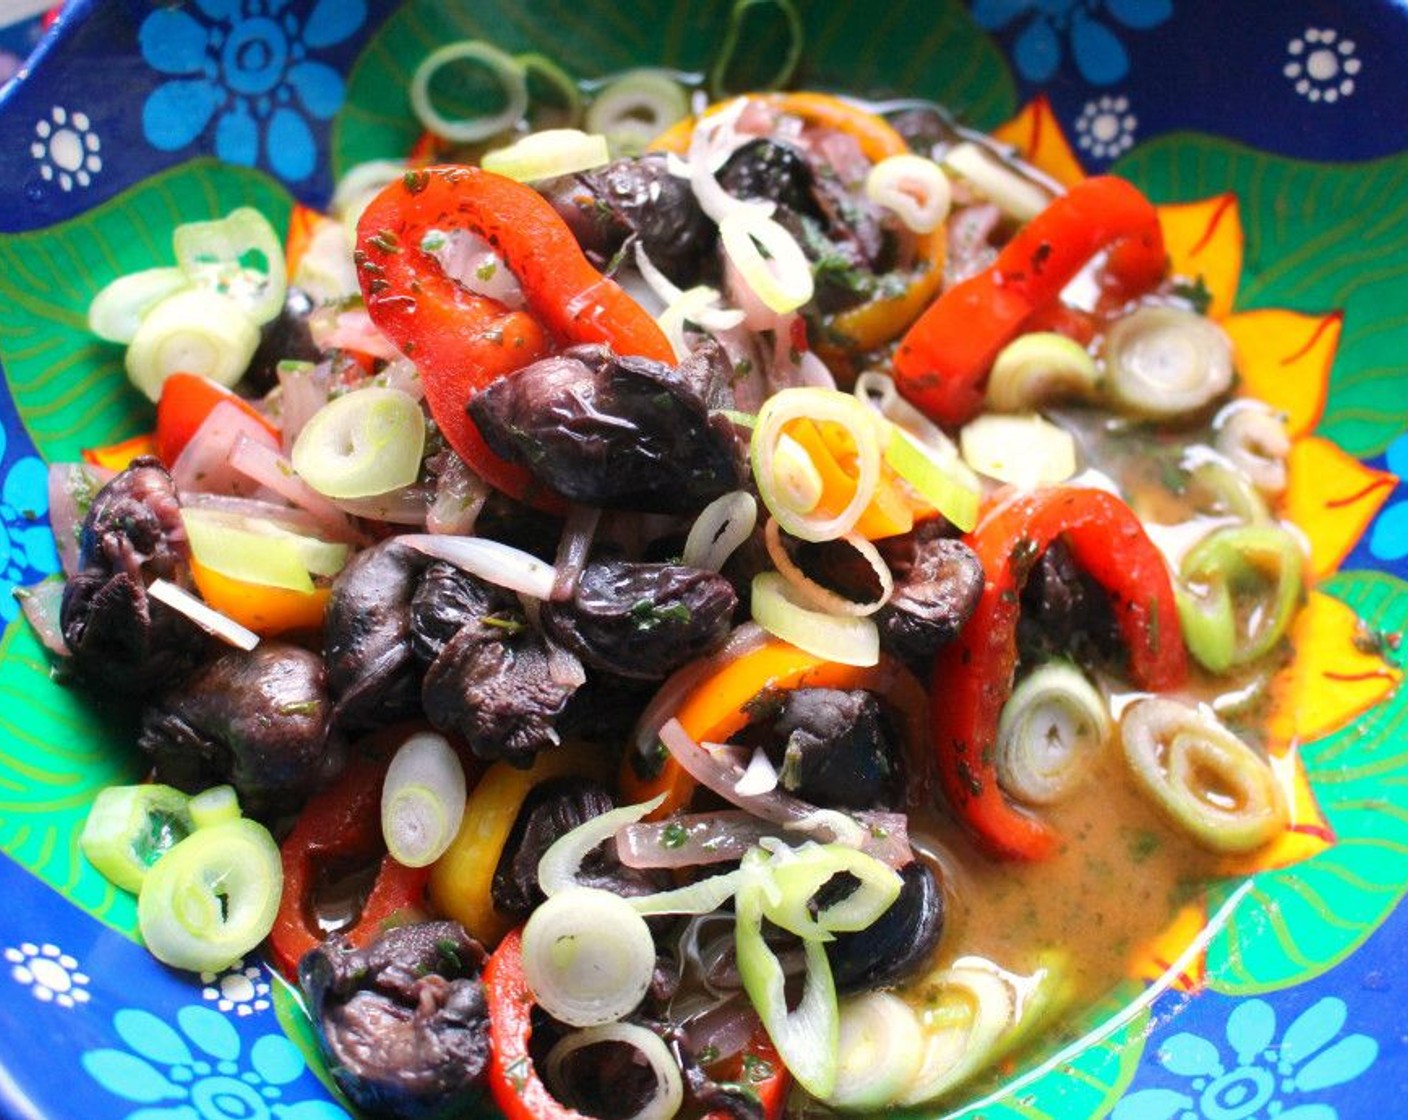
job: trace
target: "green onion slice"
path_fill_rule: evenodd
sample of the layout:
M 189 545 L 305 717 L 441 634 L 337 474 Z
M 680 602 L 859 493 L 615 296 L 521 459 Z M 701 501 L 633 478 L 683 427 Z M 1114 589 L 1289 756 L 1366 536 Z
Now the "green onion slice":
M 466 803 L 466 779 L 458 756 L 443 736 L 430 732 L 411 735 L 398 749 L 391 762 L 384 780 L 381 803 L 381 826 L 388 852 L 401 864 L 411 867 L 426 867 L 442 855 L 459 831 Z
M 717 572 L 738 547 L 751 537 L 757 521 L 757 503 L 751 493 L 743 490 L 729 492 L 710 502 L 700 513 L 690 528 L 681 555 L 681 562 L 685 565 Z
M 191 797 L 188 806 L 191 819 L 196 830 L 212 827 L 240 819 L 242 814 L 236 790 L 230 785 L 220 785 L 200 792 Z
M 839 1062 L 839 1013 L 833 977 L 822 941 L 803 940 L 806 967 L 801 1000 L 789 1011 L 782 964 L 764 938 L 762 925 L 769 898 L 769 858 L 757 849 L 743 858 L 744 877 L 735 899 L 735 950 L 744 990 L 790 1072 L 804 1089 L 822 1100 L 830 1096 L 835 1086 Z
M 656 959 L 654 941 L 643 917 L 623 898 L 609 891 L 577 886 L 551 896 L 531 914 L 522 932 L 522 957 L 525 976 L 537 1002 L 553 1017 L 574 1026 L 589 1027 L 619 1020 L 639 1006 L 649 987 Z
M 179 267 L 158 267 L 120 276 L 100 290 L 88 307 L 88 328 L 99 337 L 109 342 L 129 344 L 135 336 L 142 319 L 160 301 L 173 294 L 192 286 L 191 278 Z
M 1252 400 L 1239 400 L 1232 403 L 1215 421 L 1214 447 L 1261 493 L 1273 497 L 1283 492 L 1287 484 L 1287 458 L 1292 446 L 1283 415 L 1261 402 Z
M 554 60 L 540 53 L 529 52 L 515 55 L 514 60 L 523 70 L 530 100 L 529 125 L 535 129 L 552 125 L 560 127 L 574 127 L 581 118 L 583 102 L 581 89 L 568 72 Z M 558 103 L 545 110 L 537 108 L 545 99 L 539 96 L 540 91 L 548 94 L 547 101 Z
M 417 399 L 395 388 L 367 387 L 337 397 L 317 411 L 301 430 L 290 453 L 294 468 L 309 485 L 327 497 L 350 499 L 383 494 L 414 483 L 419 474 L 426 433 L 424 413 Z
M 239 207 L 220 219 L 182 224 L 173 231 L 173 246 L 179 267 L 198 285 L 228 296 L 244 309 L 255 324 L 261 325 L 272 320 L 282 311 L 286 295 L 286 267 L 282 240 L 266 217 L 252 207 Z
M 218 972 L 254 949 L 270 933 L 280 902 L 283 878 L 280 850 L 267 829 L 255 821 L 244 818 L 195 831 L 175 845 L 150 868 L 142 884 L 138 902 L 138 924 L 144 942 L 156 958 L 173 967 L 195 971 Z
M 875 990 L 841 1000 L 839 1011 L 839 1061 L 835 1086 L 826 1103 L 843 1110 L 875 1113 L 892 1105 L 917 1077 L 925 1057 L 926 1039 L 916 1014 L 906 1002 L 891 992 Z
M 819 657 L 838 663 L 865 667 L 879 664 L 879 633 L 872 618 L 834 615 L 812 609 L 798 601 L 786 579 L 778 573 L 768 571 L 755 576 L 751 586 L 751 607 L 753 620 L 771 634 Z
M 1016 993 L 1009 974 L 977 958 L 964 958 L 952 967 L 937 971 L 920 984 L 924 1009 L 919 1020 L 925 1035 L 924 1056 L 918 1073 L 896 1103 L 909 1107 L 940 1097 L 988 1066 L 1004 1047 L 1018 1012 Z
M 92 805 L 79 838 L 80 849 L 97 870 L 116 886 L 135 894 L 139 889 L 150 867 L 176 844 L 194 831 L 187 795 L 169 786 L 157 784 L 106 787 L 99 792 Z
M 571 1106 L 570 1079 L 564 1076 L 564 1067 L 570 1057 L 580 1050 L 606 1043 L 617 1043 L 631 1046 L 655 1078 L 650 1093 L 635 1111 L 620 1120 L 673 1120 L 683 1104 L 684 1086 L 679 1066 L 663 1039 L 648 1028 L 632 1023 L 616 1022 L 571 1032 L 558 1041 L 548 1053 L 544 1069 L 547 1085 L 565 1103 Z
M 1089 351 L 1071 339 L 1056 332 L 1039 331 L 1021 335 L 1001 350 L 994 362 L 987 385 L 986 398 L 988 406 L 999 412 L 1018 413 L 1032 410 L 1057 400 L 1093 398 L 1101 376 Z
M 1246 853 L 1261 847 L 1285 829 L 1286 817 L 1285 797 L 1268 762 L 1208 713 L 1167 697 L 1152 697 L 1137 701 L 1124 711 L 1119 729 L 1126 759 L 1141 791 L 1168 819 L 1206 849 L 1220 853 Z
M 262 519 L 232 517 L 217 510 L 195 507 L 184 507 L 181 514 L 193 555 L 202 565 L 230 578 L 264 586 L 309 593 L 315 588 L 310 573 L 310 560 L 318 567 L 340 570 L 341 564 L 332 562 L 338 556 L 345 562 L 348 547 L 294 534 Z
M 1184 555 L 1180 565 L 1177 598 L 1180 620 L 1189 650 L 1205 668 L 1216 674 L 1255 661 L 1270 651 L 1285 633 L 1303 591 L 1304 554 L 1300 542 L 1288 531 L 1268 523 L 1223 527 L 1208 534 Z
M 670 71 L 657 68 L 636 68 L 608 81 L 595 93 L 586 111 L 585 122 L 588 130 L 608 137 L 614 151 L 626 155 L 639 155 L 652 139 L 689 114 L 688 92 Z
M 886 912 L 901 892 L 902 880 L 898 872 L 873 857 L 840 843 L 817 844 L 811 841 L 793 849 L 774 843 L 768 867 L 770 876 L 763 903 L 763 915 L 774 924 L 807 940 L 830 941 L 836 932 L 854 932 L 865 929 Z M 849 895 L 823 908 L 816 908 L 815 897 L 822 886 L 839 873 L 851 875 L 860 883 Z
M 1016 687 L 1001 711 L 994 759 L 1001 787 L 1016 800 L 1027 804 L 1048 805 L 1065 799 L 1075 790 L 1111 734 L 1112 726 L 1106 703 L 1098 691 L 1078 669 L 1066 662 L 1050 662 L 1037 667 Z
M 738 92 L 781 89 L 788 85 L 801 59 L 805 38 L 802 18 L 793 0 L 734 0 L 727 29 L 715 61 L 709 72 L 709 89 L 712 98 L 717 101 Z M 770 60 L 779 59 L 774 70 L 764 77 L 744 72 L 743 60 Z M 770 14 L 781 19 L 780 27 L 756 19 L 750 23 L 749 14 L 766 18 Z M 775 41 L 779 30 L 785 38 L 786 46 L 778 52 Z M 766 44 L 766 49 L 758 50 L 760 43 Z
M 1077 471 L 1076 446 L 1072 433 L 1051 423 L 1038 414 L 1003 415 L 990 413 L 981 415 L 964 426 L 959 435 L 959 444 L 964 461 L 979 474 L 1026 489 L 1062 482 L 1071 478 Z
M 951 186 L 942 168 L 932 160 L 915 154 L 905 153 L 885 158 L 871 168 L 865 182 L 866 195 L 871 201 L 895 213 L 907 229 L 917 233 L 929 233 L 941 226 L 947 218 L 951 204 Z
M 242 378 L 260 342 L 260 329 L 245 309 L 232 298 L 213 290 L 197 287 L 179 290 L 154 304 L 141 320 L 126 352 L 125 363 L 129 378 L 153 403 L 159 399 L 164 381 L 174 372 L 199 373 L 229 388 Z
M 412 108 L 425 129 L 449 141 L 460 143 L 473 143 L 484 140 L 510 129 L 524 116 L 528 106 L 527 81 L 523 65 L 516 59 L 488 43 L 476 40 L 451 43 L 437 49 L 421 61 L 412 76 L 410 94 Z M 443 115 L 434 103 L 430 90 L 431 81 L 439 71 L 455 63 L 468 63 L 485 71 L 495 86 L 499 108 L 486 114 L 453 118 Z
M 772 312 L 781 315 L 796 310 L 811 300 L 814 293 L 814 281 L 810 263 L 793 235 L 758 206 L 738 206 L 730 209 L 719 222 L 721 244 L 729 260 L 752 293 Z
M 1115 405 L 1132 415 L 1156 418 L 1175 418 L 1197 412 L 1230 389 L 1234 373 L 1232 345 L 1219 325 L 1192 311 L 1163 306 L 1145 306 L 1115 321 L 1107 334 L 1105 346 L 1106 390 Z
M 781 390 L 768 398 L 760 409 L 750 442 L 750 457 L 754 480 L 764 504 L 783 529 L 802 540 L 815 541 L 831 539 L 850 531 L 872 500 L 879 481 L 881 450 L 871 410 L 850 394 L 816 387 L 795 387 Z M 820 475 L 799 443 L 787 443 L 786 426 L 799 421 L 834 424 L 844 429 L 855 448 L 856 489 L 846 506 L 837 512 L 820 507 L 822 488 Z
M 610 159 L 606 136 L 572 129 L 552 129 L 531 133 L 511 145 L 486 152 L 480 161 L 483 169 L 522 182 L 531 182 L 571 174 L 604 166 Z
M 857 533 L 846 533 L 832 542 L 832 548 L 842 542 L 856 553 L 874 575 L 877 594 L 873 599 L 857 602 L 810 577 L 791 555 L 781 537 L 781 530 L 775 518 L 769 518 L 764 530 L 765 547 L 777 571 L 785 580 L 798 601 L 811 608 L 829 615 L 864 617 L 875 613 L 889 601 L 894 589 L 893 574 L 873 543 Z
M 1011 166 L 977 143 L 966 141 L 953 146 L 944 154 L 942 162 L 951 173 L 965 180 L 1007 215 L 1020 223 L 1026 223 L 1043 211 L 1051 200 L 1051 195 L 1029 179 L 1017 173 Z

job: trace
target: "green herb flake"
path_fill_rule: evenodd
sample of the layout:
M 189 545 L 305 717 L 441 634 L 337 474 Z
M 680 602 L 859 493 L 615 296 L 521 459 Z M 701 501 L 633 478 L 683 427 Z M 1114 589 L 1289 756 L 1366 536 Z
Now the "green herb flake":
M 673 821 L 662 831 L 660 843 L 667 849 L 674 850 L 682 848 L 688 843 L 689 837 L 687 828 L 683 825 Z

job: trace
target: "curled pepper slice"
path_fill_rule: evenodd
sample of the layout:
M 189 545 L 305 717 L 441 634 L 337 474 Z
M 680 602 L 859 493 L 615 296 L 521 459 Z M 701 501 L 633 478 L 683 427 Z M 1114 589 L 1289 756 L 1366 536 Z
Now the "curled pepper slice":
M 280 848 L 284 878 L 282 898 L 270 937 L 270 948 L 279 970 L 296 983 L 298 963 L 306 952 L 322 943 L 326 935 L 319 925 L 316 909 L 320 872 L 340 867 L 348 869 L 380 859 L 375 881 L 354 925 L 340 932 L 357 948 L 369 943 L 390 921 L 421 911 L 429 868 L 407 868 L 386 854 L 379 815 L 382 787 L 389 759 L 354 758 L 336 783 L 310 800 Z
M 1122 298 L 1131 298 L 1153 288 L 1166 273 L 1168 259 L 1156 210 L 1144 195 L 1125 180 L 1106 176 L 1084 180 L 1053 201 L 1013 237 L 989 268 L 947 289 L 903 336 L 894 359 L 895 380 L 902 393 L 937 422 L 951 427 L 967 421 L 982 408 L 985 379 L 997 354 L 1035 315 L 1058 302 L 1061 290 L 1098 252 L 1109 249 L 1103 281 Z
M 621 288 L 600 273 L 587 261 L 569 227 L 542 196 L 524 184 L 472 167 L 436 166 L 413 171 L 381 191 L 359 220 L 356 259 L 365 303 L 373 322 L 418 366 L 432 415 L 452 447 L 482 478 L 514 496 L 551 501 L 532 490 L 531 476 L 491 452 L 465 410 L 470 398 L 485 386 L 548 354 L 555 346 L 603 342 L 619 354 L 643 356 L 673 365 L 673 348 L 652 317 Z M 498 301 L 471 291 L 449 277 L 423 243 L 428 233 L 467 230 L 484 239 L 520 281 L 527 310 L 513 310 Z
M 985 585 L 974 613 L 957 640 L 940 651 L 934 663 L 931 710 L 940 785 L 953 808 L 986 850 L 1004 858 L 1038 860 L 1052 856 L 1060 841 L 1057 832 L 1045 821 L 1012 804 L 999 787 L 993 756 L 1000 713 L 1011 693 L 1017 661 L 1017 631 L 1022 583 L 1045 549 L 1059 537 L 1068 545 L 1077 564 L 1106 590 L 1128 651 L 1130 677 L 1137 686 L 1160 691 L 1178 687 L 1186 678 L 1189 664 L 1179 628 L 1175 594 L 1166 563 L 1127 504 L 1105 491 L 1073 487 L 1054 487 L 1020 494 L 993 507 L 966 539 L 984 565 Z

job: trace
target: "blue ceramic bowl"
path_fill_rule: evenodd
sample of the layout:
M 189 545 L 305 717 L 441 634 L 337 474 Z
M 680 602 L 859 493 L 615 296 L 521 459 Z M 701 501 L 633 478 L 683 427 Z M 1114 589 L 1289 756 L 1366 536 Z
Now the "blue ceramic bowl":
M 794 85 L 939 99 L 1063 178 L 1110 169 L 1133 179 L 1161 204 L 1179 260 L 1204 278 L 1252 387 L 1287 409 L 1293 432 L 1291 514 L 1309 531 L 1316 582 L 1298 677 L 1284 684 L 1277 735 L 1304 780 L 1294 845 L 1219 882 L 1113 1001 L 1081 1018 L 1082 1036 L 953 1114 L 989 1120 L 1325 1120 L 1399 1116 L 1408 1097 L 1408 913 L 1398 906 L 1408 884 L 1408 720 L 1396 635 L 1408 614 L 1408 435 L 1408 9 L 1396 0 L 987 0 L 848 5 L 799 1 L 805 43 Z M 196 0 L 190 3 L 75 0 L 0 100 L 0 363 L 0 625 L 0 1112 L 23 1118 L 129 1117 L 142 1120 L 305 1120 L 342 1114 L 319 1067 L 296 1001 L 258 957 L 199 978 L 163 969 L 135 942 L 132 900 L 109 887 L 78 855 L 75 838 L 95 790 L 136 773 L 121 733 L 55 682 L 8 593 L 56 571 L 43 465 L 143 431 L 151 415 L 124 383 L 117 354 L 85 334 L 85 304 L 110 277 L 149 264 L 174 224 L 250 202 L 279 219 L 297 202 L 321 205 L 339 173 L 365 158 L 403 155 L 417 135 L 404 92 L 411 68 L 433 44 L 465 36 L 550 55 L 581 80 L 646 62 L 705 72 L 727 36 L 732 4 L 541 0 Z M 765 19 L 746 33 L 738 71 L 761 79 L 785 45 Z M 1380 636 L 1381 656 L 1364 653 L 1364 634 Z

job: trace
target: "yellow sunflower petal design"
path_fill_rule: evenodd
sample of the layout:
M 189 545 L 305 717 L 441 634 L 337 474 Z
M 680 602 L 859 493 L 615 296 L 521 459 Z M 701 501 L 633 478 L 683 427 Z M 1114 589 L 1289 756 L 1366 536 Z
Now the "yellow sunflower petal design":
M 1214 319 L 1222 320 L 1232 311 L 1243 265 L 1244 234 L 1236 195 L 1229 193 L 1205 200 L 1157 207 L 1173 274 L 1191 281 L 1201 281 L 1211 296 L 1208 313 Z
M 1310 574 L 1314 583 L 1334 572 L 1360 539 L 1397 484 L 1395 475 L 1368 467 L 1326 439 L 1312 436 L 1294 441 L 1288 460 L 1288 486 L 1285 501 L 1286 517 L 1305 532 L 1310 542 Z
M 1064 186 L 1070 186 L 1084 179 L 1086 175 L 1051 108 L 1048 98 L 1043 94 L 1027 104 L 1013 119 L 993 131 L 993 136 L 999 141 L 1009 145 L 1027 162 L 1046 173 Z
M 1342 330 L 1342 314 L 1314 315 L 1278 309 L 1231 313 L 1221 324 L 1233 342 L 1242 393 L 1268 403 L 1286 416 L 1288 434 L 1294 439 L 1309 435 L 1320 420 L 1328 393 L 1329 377 Z

